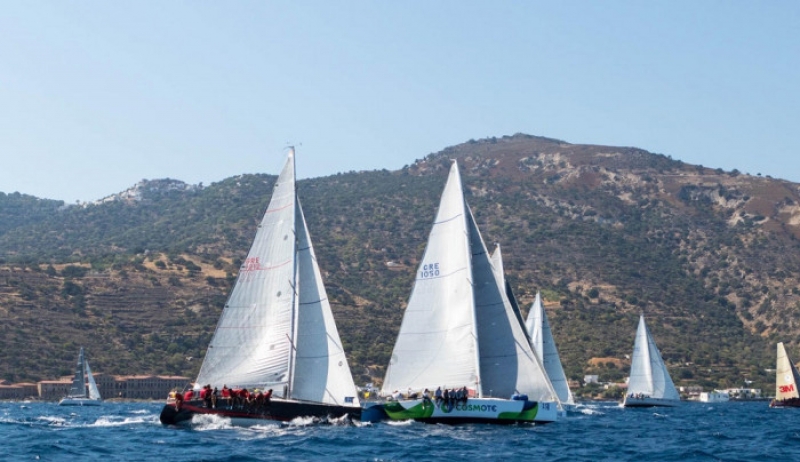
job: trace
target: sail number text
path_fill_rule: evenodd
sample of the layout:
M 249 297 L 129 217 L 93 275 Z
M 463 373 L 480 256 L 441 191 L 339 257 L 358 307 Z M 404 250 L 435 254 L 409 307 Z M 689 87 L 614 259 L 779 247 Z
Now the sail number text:
M 419 271 L 419 278 L 426 278 L 437 277 L 440 275 L 439 264 L 438 262 L 436 263 L 432 263 L 424 264 L 422 270 Z

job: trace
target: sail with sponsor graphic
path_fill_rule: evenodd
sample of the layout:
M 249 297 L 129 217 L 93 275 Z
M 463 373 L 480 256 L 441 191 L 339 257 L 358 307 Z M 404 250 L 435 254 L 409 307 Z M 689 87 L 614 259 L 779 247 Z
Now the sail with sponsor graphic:
M 776 383 L 776 394 L 774 399 L 770 404 L 771 407 L 800 407 L 800 394 L 798 391 L 798 383 L 800 383 L 800 376 L 797 369 L 788 356 L 784 344 L 780 341 L 777 346 Z

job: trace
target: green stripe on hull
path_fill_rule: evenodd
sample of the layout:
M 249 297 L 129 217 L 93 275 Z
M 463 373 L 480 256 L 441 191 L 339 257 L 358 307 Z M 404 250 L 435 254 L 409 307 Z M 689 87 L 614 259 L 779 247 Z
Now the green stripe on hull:
M 534 422 L 540 411 L 540 403 L 529 401 L 520 401 L 485 399 L 471 399 L 466 403 L 452 404 L 448 405 L 443 403 L 437 405 L 429 400 L 411 400 L 384 404 L 383 409 L 390 420 L 415 420 L 424 421 L 429 420 L 442 421 L 477 420 L 490 421 L 494 420 L 520 422 Z

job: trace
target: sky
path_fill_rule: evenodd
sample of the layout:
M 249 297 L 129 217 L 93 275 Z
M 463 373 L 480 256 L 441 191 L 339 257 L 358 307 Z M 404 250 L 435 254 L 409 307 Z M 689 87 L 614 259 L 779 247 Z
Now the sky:
M 0 0 L 0 191 L 68 201 L 93 201 L 124 190 L 143 179 L 170 178 L 207 185 L 241 173 L 280 173 L 288 144 L 297 146 L 297 177 L 310 178 L 354 170 L 399 169 L 430 153 L 473 139 L 522 133 L 579 143 L 637 147 L 689 163 L 800 182 L 797 136 L 800 132 L 800 2 L 794 0 L 548 1 L 395 0 L 309 1 L 36 1 Z

